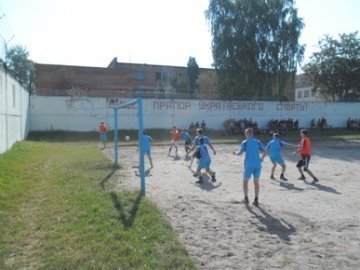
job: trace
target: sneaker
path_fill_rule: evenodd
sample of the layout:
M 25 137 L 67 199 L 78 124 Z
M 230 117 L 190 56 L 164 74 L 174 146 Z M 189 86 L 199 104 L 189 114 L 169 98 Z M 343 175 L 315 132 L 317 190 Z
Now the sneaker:
M 216 181 L 215 171 L 211 177 L 211 181 L 213 182 L 217 182 Z
M 249 200 L 247 196 L 245 196 L 244 201 L 245 204 L 249 204 Z
M 315 184 L 320 181 L 316 178 L 314 178 L 312 182 L 312 184 Z
M 288 181 L 289 180 L 282 175 L 284 174 L 281 174 L 280 177 L 280 179 L 284 181 Z
M 274 176 L 272 175 L 271 174 L 270 179 L 275 180 Z
M 297 179 L 299 180 L 306 180 L 305 176 L 303 174 L 302 176 Z
M 201 184 L 203 183 L 203 178 L 201 175 L 198 180 L 199 181 L 197 181 L 194 183 Z
M 259 206 L 258 200 L 257 196 L 254 200 L 253 205 L 257 207 Z

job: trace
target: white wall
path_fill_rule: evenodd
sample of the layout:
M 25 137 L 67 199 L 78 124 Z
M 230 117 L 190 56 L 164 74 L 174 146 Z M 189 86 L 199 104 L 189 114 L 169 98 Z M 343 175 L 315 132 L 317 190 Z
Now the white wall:
M 282 102 L 229 101 L 195 100 L 167 100 L 143 99 L 143 106 L 144 128 L 169 128 L 174 125 L 180 128 L 187 127 L 192 122 L 205 120 L 210 129 L 222 129 L 224 120 L 230 118 L 241 119 L 246 117 L 258 122 L 260 126 L 265 127 L 270 119 L 299 119 L 299 127 L 309 127 L 311 119 L 323 117 L 327 118 L 328 124 L 334 127 L 345 127 L 347 117 L 360 118 L 360 103 L 287 102 Z M 31 130 L 57 130 L 80 131 L 96 131 L 100 120 L 104 120 L 111 129 L 114 125 L 112 107 L 128 101 L 128 99 L 112 98 L 92 98 L 50 97 L 32 96 L 31 101 Z M 136 107 L 119 110 L 119 129 L 137 129 L 137 112 Z
M 25 139 L 28 133 L 28 113 L 29 95 L 26 90 L 4 70 L 0 67 L 0 153 L 2 153 L 9 149 L 16 142 Z

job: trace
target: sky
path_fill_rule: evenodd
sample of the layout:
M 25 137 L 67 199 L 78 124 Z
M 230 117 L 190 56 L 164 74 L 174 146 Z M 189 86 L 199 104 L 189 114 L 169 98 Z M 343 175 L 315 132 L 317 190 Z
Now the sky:
M 30 59 L 38 63 L 85 66 L 106 67 L 115 56 L 119 62 L 141 63 L 176 66 L 186 66 L 190 56 L 195 58 L 200 68 L 210 68 L 213 62 L 211 50 L 211 39 L 210 26 L 203 13 L 208 8 L 209 0 L 69 0 L 0 0 L 0 32 L 10 47 L 19 44 L 25 47 L 30 55 Z M 298 9 L 298 14 L 304 21 L 305 25 L 300 38 L 300 44 L 306 44 L 304 64 L 308 61 L 313 52 L 318 51 L 317 44 L 320 39 L 327 35 L 337 38 L 340 33 L 360 32 L 360 0 L 296 0 L 295 5 Z

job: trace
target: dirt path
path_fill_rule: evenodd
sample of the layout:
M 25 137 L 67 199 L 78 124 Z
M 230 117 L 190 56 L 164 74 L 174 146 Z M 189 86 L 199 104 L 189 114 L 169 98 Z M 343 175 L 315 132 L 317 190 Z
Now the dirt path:
M 214 145 L 218 153 L 213 159 L 212 166 L 216 172 L 218 181 L 212 184 L 206 176 L 204 185 L 197 185 L 184 159 L 184 149 L 179 150 L 180 160 L 167 155 L 168 146 L 153 146 L 152 153 L 155 168 L 147 172 L 146 185 L 146 195 L 159 205 L 186 246 L 189 253 L 198 264 L 200 269 L 360 269 L 360 142 L 351 142 L 313 142 L 313 155 L 310 167 L 320 180 L 319 185 L 312 185 L 307 182 L 296 180 L 299 176 L 295 165 L 298 157 L 291 155 L 291 150 L 285 150 L 284 155 L 288 168 L 286 174 L 288 182 L 269 179 L 271 163 L 268 158 L 264 161 L 261 179 L 260 207 L 246 206 L 242 203 L 243 198 L 242 189 L 243 157 L 231 155 L 236 145 Z M 120 170 L 116 188 L 139 188 L 138 163 L 138 155 L 135 147 L 122 147 L 120 151 L 120 162 L 124 168 Z M 249 196 L 253 199 L 253 185 L 251 181 Z M 111 159 L 113 154 L 111 149 L 106 152 Z M 280 168 L 275 172 L 278 180 Z M 146 159 L 146 168 L 150 167 Z

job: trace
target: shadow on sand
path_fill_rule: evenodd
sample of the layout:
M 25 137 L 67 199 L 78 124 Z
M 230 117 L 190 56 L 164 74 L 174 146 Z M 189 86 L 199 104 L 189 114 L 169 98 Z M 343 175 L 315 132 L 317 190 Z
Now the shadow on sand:
M 266 210 L 259 206 L 254 208 L 248 205 L 246 205 L 246 209 L 264 225 L 265 226 L 261 226 L 256 222 L 250 222 L 254 225 L 261 231 L 266 232 L 270 234 L 275 234 L 281 239 L 288 242 L 291 241 L 290 236 L 296 232 L 296 228 L 289 223 L 282 219 L 278 219 L 275 217 L 269 214 Z M 258 211 L 259 209 L 259 213 L 257 213 Z

